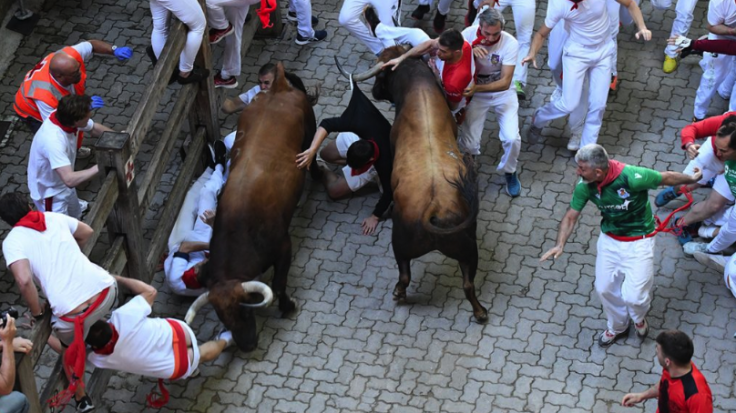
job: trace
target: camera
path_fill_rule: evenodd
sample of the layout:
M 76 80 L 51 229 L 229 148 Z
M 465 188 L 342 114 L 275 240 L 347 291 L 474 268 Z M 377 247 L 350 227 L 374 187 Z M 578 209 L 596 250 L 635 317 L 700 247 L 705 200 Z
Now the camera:
M 15 319 L 19 318 L 19 314 L 18 312 L 14 307 L 10 307 L 9 309 L 0 313 L 0 318 L 2 321 L 0 325 L 0 328 L 5 328 L 7 323 L 7 316 L 9 315 Z

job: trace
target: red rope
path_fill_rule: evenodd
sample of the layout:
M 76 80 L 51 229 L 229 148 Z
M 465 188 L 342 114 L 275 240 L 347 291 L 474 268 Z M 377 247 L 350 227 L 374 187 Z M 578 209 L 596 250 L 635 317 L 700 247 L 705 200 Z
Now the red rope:
M 669 225 L 670 221 L 677 213 L 687 209 L 693 204 L 693 198 L 690 191 L 685 184 L 680 187 L 680 192 L 685 195 L 688 201 L 687 203 L 671 212 L 665 219 L 664 221 L 661 221 L 658 216 L 655 215 L 655 221 L 657 226 L 654 232 L 656 233 L 661 232 L 670 232 L 676 236 L 680 236 L 685 229 L 676 222 L 670 228 Z

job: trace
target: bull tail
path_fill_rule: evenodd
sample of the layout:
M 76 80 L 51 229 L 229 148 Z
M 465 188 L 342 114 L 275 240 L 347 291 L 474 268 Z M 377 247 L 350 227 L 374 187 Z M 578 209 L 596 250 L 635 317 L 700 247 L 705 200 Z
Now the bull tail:
M 465 217 L 458 225 L 449 226 L 443 225 L 443 219 L 436 216 L 436 209 L 431 207 L 428 208 L 422 221 L 425 228 L 428 232 L 438 235 L 447 235 L 456 233 L 464 230 L 468 228 L 476 222 L 479 209 L 477 174 L 472 156 L 467 153 L 462 160 L 465 166 L 465 172 L 461 174 L 453 180 L 446 178 L 447 182 L 459 191 L 465 207 L 457 205 L 460 210 L 465 209 L 467 210 Z

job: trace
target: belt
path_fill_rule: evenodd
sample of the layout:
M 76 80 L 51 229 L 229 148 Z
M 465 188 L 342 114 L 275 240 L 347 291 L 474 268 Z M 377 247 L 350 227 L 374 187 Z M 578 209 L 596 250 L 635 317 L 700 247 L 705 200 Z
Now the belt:
M 655 231 L 645 235 L 635 236 L 621 236 L 615 235 L 611 233 L 604 233 L 608 236 L 614 239 L 615 240 L 623 242 L 632 242 L 654 237 L 657 233 L 656 229 Z

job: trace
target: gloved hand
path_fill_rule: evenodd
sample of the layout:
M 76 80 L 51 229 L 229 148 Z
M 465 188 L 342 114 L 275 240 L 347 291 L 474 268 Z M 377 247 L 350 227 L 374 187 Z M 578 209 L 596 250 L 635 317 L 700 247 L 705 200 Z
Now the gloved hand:
M 104 100 L 100 97 L 95 95 L 91 97 L 92 102 L 91 105 L 91 109 L 95 109 L 102 108 L 104 105 Z
M 114 56 L 118 58 L 120 61 L 129 59 L 132 57 L 133 53 L 132 49 L 128 47 L 124 46 L 120 47 L 117 47 L 113 52 Z

